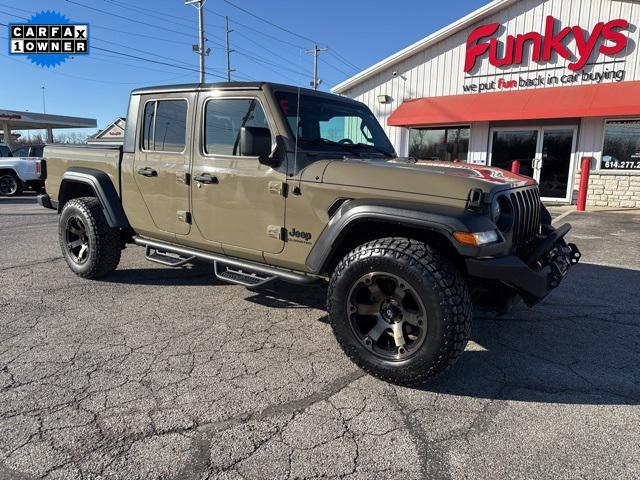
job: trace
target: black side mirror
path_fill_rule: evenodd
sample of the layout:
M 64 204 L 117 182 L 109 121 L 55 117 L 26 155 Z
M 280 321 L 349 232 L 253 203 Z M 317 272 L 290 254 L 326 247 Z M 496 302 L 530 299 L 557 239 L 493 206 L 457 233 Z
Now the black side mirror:
M 279 159 L 271 157 L 272 149 L 271 133 L 268 128 L 256 127 L 241 127 L 239 151 L 241 156 L 258 156 L 260 163 L 271 166 L 276 166 L 280 163 Z

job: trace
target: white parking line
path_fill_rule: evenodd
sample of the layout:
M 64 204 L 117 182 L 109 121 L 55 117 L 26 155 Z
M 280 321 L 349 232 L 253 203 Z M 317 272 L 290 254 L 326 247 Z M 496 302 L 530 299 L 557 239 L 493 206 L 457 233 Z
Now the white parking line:
M 575 210 L 570 210 L 566 212 L 565 212 L 559 216 L 552 220 L 552 224 L 554 224 L 557 222 L 558 222 L 566 217 L 571 214 L 575 212 Z

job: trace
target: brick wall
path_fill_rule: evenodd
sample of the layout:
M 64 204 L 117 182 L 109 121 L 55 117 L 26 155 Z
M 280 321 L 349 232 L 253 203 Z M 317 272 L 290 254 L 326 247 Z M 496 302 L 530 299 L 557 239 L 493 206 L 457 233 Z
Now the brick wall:
M 596 172 L 592 171 L 590 174 L 587 201 L 587 206 L 618 208 L 640 208 L 640 172 L 635 172 L 620 174 L 613 172 Z M 579 173 L 576 180 L 576 185 L 579 185 Z

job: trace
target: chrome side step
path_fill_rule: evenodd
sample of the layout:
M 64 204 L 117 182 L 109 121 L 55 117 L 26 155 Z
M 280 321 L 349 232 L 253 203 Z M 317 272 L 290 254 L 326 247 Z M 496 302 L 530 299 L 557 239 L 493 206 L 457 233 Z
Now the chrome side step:
M 214 272 L 216 277 L 220 280 L 241 285 L 247 287 L 260 287 L 278 278 L 274 275 L 268 276 L 239 268 L 234 268 L 220 262 L 214 262 Z
M 196 259 L 202 260 L 214 263 L 218 262 L 229 269 L 235 272 L 239 270 L 245 273 L 253 274 L 262 278 L 271 281 L 271 277 L 278 278 L 285 281 L 302 284 L 310 284 L 318 281 L 318 277 L 302 274 L 232 257 L 210 252 L 206 252 L 189 248 L 146 239 L 137 236 L 132 238 L 135 244 L 146 247 L 148 252 L 154 251 L 158 252 L 162 252 L 165 256 L 162 260 L 166 260 L 166 254 L 173 254 L 179 257 L 177 260 L 183 264 Z M 157 261 L 156 257 L 150 261 Z M 175 264 L 169 266 L 180 266 Z

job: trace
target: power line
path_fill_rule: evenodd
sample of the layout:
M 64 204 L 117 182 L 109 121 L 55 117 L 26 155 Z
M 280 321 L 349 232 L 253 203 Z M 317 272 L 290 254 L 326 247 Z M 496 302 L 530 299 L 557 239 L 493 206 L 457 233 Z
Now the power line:
M 308 37 L 299 34 L 277 24 L 258 15 L 253 13 L 246 9 L 235 4 L 228 0 L 223 0 L 224 2 L 241 11 L 248 15 L 249 15 L 284 32 L 288 33 L 303 40 L 307 41 L 313 44 L 317 43 L 316 41 Z
M 161 30 L 167 32 L 171 32 L 189 38 L 193 38 L 193 35 L 167 28 L 163 26 L 141 21 L 100 9 L 71 0 L 65 0 L 66 2 L 86 8 L 90 10 L 94 11 L 130 22 L 135 23 L 138 25 L 144 25 L 153 28 Z

